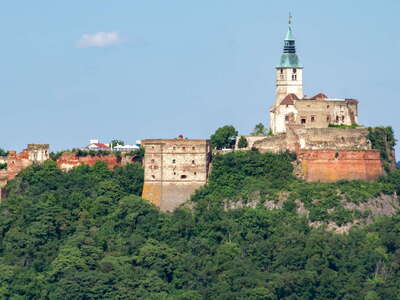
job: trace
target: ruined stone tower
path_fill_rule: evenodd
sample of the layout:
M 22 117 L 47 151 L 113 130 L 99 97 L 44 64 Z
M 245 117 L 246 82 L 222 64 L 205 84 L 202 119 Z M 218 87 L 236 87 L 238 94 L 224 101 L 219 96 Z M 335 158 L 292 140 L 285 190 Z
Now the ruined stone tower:
M 207 181 L 210 158 L 210 144 L 208 140 L 201 140 L 185 139 L 181 137 L 176 139 L 151 139 L 143 140 L 142 144 L 145 149 L 144 163 L 145 177 L 142 197 L 159 207 L 164 211 L 171 211 L 190 198 L 194 191 L 205 184 Z

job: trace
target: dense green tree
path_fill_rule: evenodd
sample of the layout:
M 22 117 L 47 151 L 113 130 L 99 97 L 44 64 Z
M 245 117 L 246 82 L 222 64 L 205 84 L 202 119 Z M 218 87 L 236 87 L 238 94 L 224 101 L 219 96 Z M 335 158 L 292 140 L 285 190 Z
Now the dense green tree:
M 215 149 L 231 148 L 234 146 L 236 137 L 238 134 L 237 130 L 232 126 L 231 125 L 227 125 L 217 129 L 214 134 L 210 137 L 212 147 Z
M 267 129 L 264 125 L 263 123 L 259 123 L 255 125 L 255 127 L 252 132 L 251 135 L 255 136 L 266 135 L 267 133 Z
M 8 155 L 8 151 L 4 150 L 5 149 L 0 148 L 0 156 L 7 156 Z
M 124 146 L 125 144 L 126 143 L 122 140 L 115 139 L 111 140 L 109 144 L 111 146 L 109 147 L 114 147 L 119 145 L 120 146 Z
M 400 216 L 382 217 L 367 226 L 355 227 L 346 234 L 336 234 L 323 228 L 315 228 L 309 225 L 309 220 L 345 223 L 355 217 L 342 204 L 343 199 L 356 203 L 365 203 L 369 198 L 400 191 L 399 171 L 395 171 L 376 182 L 346 181 L 335 183 L 307 183 L 292 176 L 294 156 L 289 153 L 272 154 L 253 151 L 240 151 L 214 157 L 212 172 L 207 185 L 197 191 L 189 208 L 180 208 L 170 213 L 164 213 L 140 197 L 143 183 L 143 170 L 138 163 L 109 170 L 103 162 L 91 167 L 82 165 L 68 172 L 61 172 L 52 161 L 28 167 L 6 186 L 7 197 L 0 204 L 0 299 L 195 299 L 396 299 L 400 292 Z M 267 209 L 264 202 L 281 203 L 283 196 L 287 198 L 282 209 Z M 296 210 L 301 207 L 309 211 L 308 216 L 299 216 Z
M 244 148 L 248 147 L 248 143 L 246 138 L 243 136 L 242 135 L 239 139 L 238 144 L 238 148 Z

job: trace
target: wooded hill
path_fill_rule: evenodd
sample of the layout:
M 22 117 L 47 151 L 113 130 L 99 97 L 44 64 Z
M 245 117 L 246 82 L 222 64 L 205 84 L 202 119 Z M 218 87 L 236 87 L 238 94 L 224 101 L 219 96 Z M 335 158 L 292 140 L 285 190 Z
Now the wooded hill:
M 143 183 L 143 169 L 136 163 L 110 171 L 101 162 L 92 167 L 80 166 L 67 173 L 59 170 L 52 161 L 27 168 L 6 186 L 7 197 L 0 205 L 0 298 L 9 299 L 220 299 L 397 299 L 400 294 L 400 215 L 377 218 L 370 225 L 354 226 L 345 234 L 337 234 L 324 228 L 309 225 L 314 221 L 344 224 L 368 217 L 346 208 L 345 203 L 365 203 L 383 194 L 392 196 L 400 191 L 400 171 L 395 171 L 375 182 L 306 183 L 292 176 L 293 157 L 290 153 L 274 154 L 261 154 L 255 151 L 232 153 L 214 157 L 212 173 L 208 184 L 197 192 L 190 203 L 172 213 L 163 213 L 139 197 Z M 269 209 L 266 204 L 282 201 L 281 209 Z M 299 205 L 309 212 L 303 215 L 298 213 Z

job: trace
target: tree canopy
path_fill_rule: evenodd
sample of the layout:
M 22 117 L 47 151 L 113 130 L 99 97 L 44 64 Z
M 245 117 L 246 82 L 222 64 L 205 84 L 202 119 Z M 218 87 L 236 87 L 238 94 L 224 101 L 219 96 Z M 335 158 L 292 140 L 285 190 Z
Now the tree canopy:
M 114 139 L 110 141 L 110 147 L 114 147 L 119 145 L 120 146 L 124 146 L 125 144 L 126 143 L 122 140 Z
M 263 123 L 259 123 L 255 125 L 255 127 L 252 132 L 251 135 L 257 136 L 262 135 L 266 135 L 268 133 L 267 129 L 264 125 Z
M 238 132 L 234 127 L 230 125 L 227 125 L 217 129 L 215 133 L 210 137 L 212 147 L 215 149 L 232 148 L 233 148 L 235 143 L 235 139 L 238 134 Z
M 8 183 L 6 199 L 0 203 L 0 299 L 215 299 L 219 300 L 244 299 L 397 299 L 400 292 L 400 216 L 382 217 L 366 227 L 355 227 L 346 234 L 336 234 L 324 229 L 310 226 L 308 217 L 298 215 L 293 207 L 294 199 L 302 202 L 318 218 L 333 218 L 330 214 L 339 202 L 334 191 L 341 190 L 340 196 L 356 202 L 381 193 L 391 193 L 400 189 L 398 170 L 384 177 L 378 182 L 341 182 L 333 184 L 307 183 L 293 177 L 292 153 L 261 154 L 256 151 L 238 152 L 215 156 L 210 182 L 193 196 L 191 209 L 182 207 L 171 213 L 163 213 L 140 197 L 143 181 L 143 169 L 136 163 L 110 171 L 102 162 L 90 167 L 82 165 L 68 172 L 61 172 L 52 161 L 29 167 Z M 282 209 L 267 209 L 262 201 L 271 200 L 281 191 L 291 193 L 292 197 Z M 261 200 L 253 205 L 248 205 L 255 199 Z M 227 202 L 240 205 L 233 205 L 228 209 Z

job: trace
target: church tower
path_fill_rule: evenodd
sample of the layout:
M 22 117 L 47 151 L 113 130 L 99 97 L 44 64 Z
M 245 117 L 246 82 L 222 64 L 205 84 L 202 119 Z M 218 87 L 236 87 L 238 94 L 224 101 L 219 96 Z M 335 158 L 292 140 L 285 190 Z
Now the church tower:
M 276 68 L 276 100 L 275 105 L 279 105 L 284 98 L 289 94 L 293 93 L 300 99 L 302 99 L 304 95 L 303 93 L 302 72 L 303 68 L 300 66 L 298 57 L 296 53 L 295 41 L 294 36 L 292 32 L 291 21 L 291 16 L 289 16 L 289 24 L 287 33 L 285 37 L 284 43 L 283 52 L 281 56 L 280 63 Z

